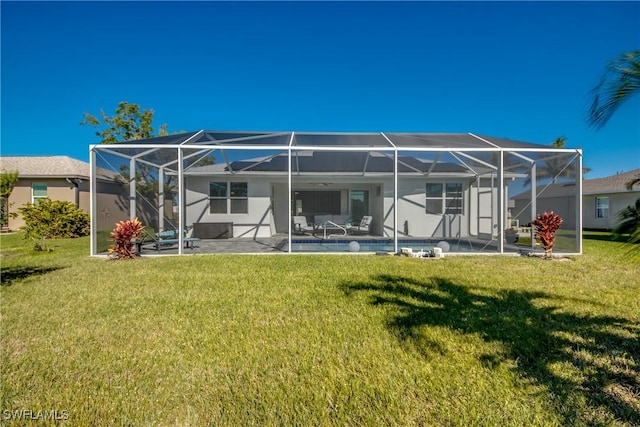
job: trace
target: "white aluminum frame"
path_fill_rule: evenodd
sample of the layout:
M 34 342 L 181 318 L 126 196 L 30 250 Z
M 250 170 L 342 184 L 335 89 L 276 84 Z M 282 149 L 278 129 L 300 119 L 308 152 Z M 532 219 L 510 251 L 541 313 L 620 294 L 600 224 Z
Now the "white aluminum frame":
M 507 152 L 529 162 L 531 166 L 531 214 L 535 219 L 536 211 L 536 166 L 538 161 L 547 160 L 561 154 L 574 153 L 578 160 L 578 176 L 576 180 L 576 240 L 577 254 L 582 254 L 582 149 L 572 149 L 550 148 L 543 146 L 536 148 L 530 147 L 504 148 L 470 132 L 469 135 L 488 145 L 482 148 L 454 147 L 403 146 L 396 143 L 383 132 L 363 132 L 356 135 L 380 135 L 390 144 L 386 146 L 298 146 L 294 144 L 296 132 L 274 132 L 229 139 L 212 143 L 192 143 L 191 141 L 206 131 L 200 130 L 179 143 L 169 144 L 142 144 L 129 141 L 125 143 L 89 145 L 90 154 L 91 222 L 90 251 L 92 256 L 97 255 L 97 245 L 96 236 L 97 216 L 96 154 L 100 151 L 107 151 L 114 155 L 128 159 L 130 163 L 130 176 L 135 177 L 135 162 L 143 162 L 159 168 L 160 174 L 176 174 L 178 178 L 178 186 L 179 230 L 184 230 L 185 213 L 184 160 L 206 151 L 225 150 L 274 150 L 286 151 L 288 159 L 287 182 L 289 195 L 293 190 L 293 161 L 297 152 L 308 151 L 353 152 L 386 152 L 393 153 L 393 186 L 394 190 L 393 205 L 393 230 L 394 252 L 398 252 L 398 152 L 430 152 L 437 153 L 430 170 L 423 174 L 428 177 L 444 152 L 449 153 L 464 167 L 477 177 L 479 176 L 474 169 L 465 163 L 458 155 L 496 170 L 498 192 L 498 254 L 504 254 L 505 189 L 504 184 L 504 153 Z M 177 149 L 177 159 L 161 165 L 138 158 L 159 149 Z M 250 141 L 284 135 L 290 135 L 288 145 L 252 145 Z M 471 155 L 478 152 L 495 152 L 499 155 L 497 168 Z M 130 215 L 133 219 L 136 213 L 135 186 L 135 179 L 130 179 Z M 113 149 L 142 149 L 148 149 L 130 157 Z M 551 157 L 535 160 L 522 153 L 554 153 Z M 300 135 L 310 134 L 319 135 L 349 135 L 350 133 L 339 132 L 311 133 L 299 132 Z M 184 233 L 179 231 L 179 245 L 178 254 L 183 255 Z M 292 233 L 289 226 L 288 237 L 288 252 L 292 253 Z M 291 222 L 292 197 L 288 197 L 289 224 Z M 172 163 L 177 163 L 177 172 L 167 167 Z M 230 142 L 236 143 L 246 141 L 245 145 L 224 145 Z M 186 156 L 183 150 L 199 150 Z M 163 188 L 160 188 L 161 203 L 164 204 Z M 532 248 L 535 249 L 535 241 L 532 237 Z

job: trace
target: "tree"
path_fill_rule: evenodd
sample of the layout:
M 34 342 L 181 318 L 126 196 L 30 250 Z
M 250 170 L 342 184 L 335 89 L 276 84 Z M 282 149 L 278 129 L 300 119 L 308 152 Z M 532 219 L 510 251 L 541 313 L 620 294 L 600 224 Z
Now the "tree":
M 597 128 L 603 127 L 621 104 L 639 91 L 640 87 L 640 50 L 633 51 L 621 54 L 619 58 L 610 62 L 607 66 L 605 72 L 601 78 L 599 83 L 590 92 L 593 96 L 593 100 L 588 115 L 587 120 L 590 126 Z
M 141 109 L 139 105 L 122 100 L 115 111 L 115 115 L 109 116 L 101 108 L 99 118 L 86 112 L 80 125 L 88 125 L 95 128 L 95 135 L 99 137 L 102 144 L 115 144 L 127 141 L 144 139 L 168 135 L 167 124 L 161 125 L 156 135 L 153 125 L 154 110 Z M 152 201 L 157 199 L 159 194 L 158 169 L 147 162 L 136 162 L 135 174 L 136 192 Z M 164 174 L 163 190 L 165 197 L 170 198 L 175 194 L 177 185 L 177 176 L 173 174 Z M 168 164 L 175 160 L 175 150 L 158 150 L 153 153 L 155 164 Z M 128 163 L 120 166 L 120 173 L 126 186 L 130 180 L 130 167 Z M 214 156 L 207 155 L 197 161 L 199 165 L 214 164 Z
M 589 125 L 599 129 L 604 126 L 621 104 L 640 91 L 640 49 L 621 54 L 619 58 L 609 63 L 606 70 L 598 84 L 591 92 L 593 99 L 587 119 Z M 618 224 L 614 230 L 614 234 L 630 233 L 630 242 L 640 242 L 640 199 L 637 199 L 635 206 L 629 206 L 618 214 Z M 631 190 L 635 184 L 640 183 L 640 174 L 625 184 L 627 189 Z
M 115 111 L 116 115 L 108 116 L 101 108 L 100 113 L 100 118 L 85 112 L 81 124 L 93 126 L 96 130 L 95 135 L 101 138 L 101 143 L 108 144 L 112 144 L 120 142 L 150 138 L 155 136 L 162 136 L 167 135 L 167 124 L 163 124 L 156 135 L 152 126 L 154 110 L 141 110 L 139 104 L 131 104 L 126 101 L 121 101 Z
M 85 112 L 81 125 L 90 125 L 96 129 L 95 135 L 101 139 L 100 144 L 114 144 L 129 141 L 168 135 L 166 123 L 161 125 L 157 134 L 156 134 L 152 125 L 155 111 L 143 109 L 137 104 L 121 101 L 115 111 L 115 115 L 111 116 L 107 115 L 102 108 L 100 112 L 100 118 Z M 158 187 L 157 180 L 154 176 L 154 168 L 145 163 L 139 163 L 136 168 L 136 188 L 139 193 L 148 196 L 152 196 L 158 194 Z M 120 166 L 120 172 L 125 182 L 129 183 L 129 164 Z M 165 184 L 165 190 L 168 194 L 174 186 L 173 177 L 167 176 Z
M 19 175 L 17 171 L 11 172 L 3 171 L 0 175 L 0 224 L 3 226 L 7 226 L 10 217 L 14 217 L 18 214 L 10 213 L 9 209 L 11 205 L 8 200 L 19 178 Z

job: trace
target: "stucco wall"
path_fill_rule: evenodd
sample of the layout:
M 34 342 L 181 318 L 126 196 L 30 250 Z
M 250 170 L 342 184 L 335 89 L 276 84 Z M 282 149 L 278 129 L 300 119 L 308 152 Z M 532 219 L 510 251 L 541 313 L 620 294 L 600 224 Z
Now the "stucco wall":
M 640 197 L 640 191 L 633 191 L 635 192 L 613 193 L 594 195 L 583 195 L 583 228 L 610 230 L 614 228 L 617 224 L 617 216 L 620 211 L 631 205 L 635 205 L 635 201 Z M 596 218 L 596 197 L 609 197 L 609 214 L 608 218 Z
M 9 198 L 10 208 L 10 212 L 14 213 L 18 213 L 18 209 L 27 204 L 32 202 L 32 183 L 42 183 L 47 185 L 47 197 L 54 200 L 68 201 L 75 204 L 76 200 L 76 191 L 75 186 L 71 184 L 64 179 L 25 179 L 21 178 L 14 188 Z M 79 189 L 80 208 L 89 213 L 88 184 L 81 183 Z M 20 214 L 15 218 L 9 218 L 8 225 L 10 229 L 15 230 L 23 226 L 24 222 Z
M 445 214 L 439 215 L 430 215 L 425 213 L 425 185 L 427 181 L 423 178 L 401 179 L 398 188 L 398 230 L 400 236 L 423 237 L 460 237 L 475 236 L 479 230 L 490 234 L 492 230 L 492 216 L 496 217 L 497 207 L 492 205 L 495 200 L 495 189 L 482 189 L 470 188 L 468 180 L 436 180 L 432 182 L 461 182 L 463 186 L 464 213 L 460 215 Z M 188 203 L 186 215 L 186 226 L 199 222 L 234 222 L 234 237 L 267 237 L 277 233 L 286 234 L 289 228 L 288 205 L 288 183 L 281 177 L 274 180 L 255 178 L 247 180 L 249 197 L 249 214 L 210 214 L 208 194 L 210 181 L 215 180 L 226 181 L 227 179 L 191 176 L 186 178 L 186 199 Z M 342 214 L 349 214 L 349 190 L 369 190 L 369 209 L 373 219 L 371 235 L 393 237 L 393 180 L 378 178 L 376 182 L 365 184 L 351 181 L 347 178 L 334 178 L 332 183 L 322 183 L 322 190 L 341 190 Z M 294 177 L 293 188 L 297 190 L 318 190 L 318 183 L 301 182 L 298 177 Z M 484 217 L 480 220 L 475 219 L 478 212 Z
M 478 186 L 476 181 L 469 183 L 469 201 L 468 206 L 469 208 L 467 212 L 469 217 L 469 235 L 484 238 L 489 238 L 497 236 L 498 228 L 493 226 L 498 222 L 497 214 L 498 212 L 497 199 L 497 188 L 491 186 L 492 182 L 490 179 L 481 179 Z
M 400 236 L 423 237 L 427 238 L 438 237 L 465 237 L 469 235 L 469 186 L 467 182 L 449 179 L 429 181 L 430 182 L 463 182 L 463 199 L 464 206 L 462 215 L 443 214 L 439 215 L 427 214 L 425 204 L 425 188 L 426 180 L 419 178 L 417 179 L 402 179 L 398 184 L 398 230 Z M 385 236 L 393 237 L 393 182 L 387 181 L 384 188 Z
M 552 211 L 563 219 L 563 223 L 560 228 L 567 230 L 576 228 L 576 209 L 575 196 L 561 196 L 559 197 L 541 197 L 536 199 L 536 213 L 539 214 Z M 514 212 L 521 212 L 515 219 L 518 219 L 521 226 L 525 226 L 535 218 L 531 218 L 531 212 L 530 201 L 528 200 L 516 200 Z
M 270 207 L 271 203 L 271 183 L 264 179 L 249 179 L 237 180 L 233 179 L 189 176 L 185 178 L 186 196 L 187 203 L 185 221 L 186 226 L 190 226 L 195 223 L 206 223 L 233 222 L 233 237 L 268 237 L 272 235 L 272 216 Z M 209 183 L 214 180 L 219 181 L 248 182 L 248 214 L 211 214 L 209 207 Z

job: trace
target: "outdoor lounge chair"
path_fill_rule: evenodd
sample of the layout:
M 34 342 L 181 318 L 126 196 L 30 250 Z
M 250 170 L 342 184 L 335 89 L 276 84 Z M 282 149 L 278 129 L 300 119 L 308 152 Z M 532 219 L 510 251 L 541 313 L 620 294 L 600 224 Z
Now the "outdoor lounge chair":
M 349 232 L 352 234 L 369 234 L 372 221 L 372 216 L 363 216 L 359 224 L 352 224 L 349 228 Z
M 315 229 L 313 225 L 309 225 L 305 216 L 293 216 L 292 220 L 293 222 L 293 232 L 297 234 L 305 234 L 306 232 L 310 232 L 314 233 Z

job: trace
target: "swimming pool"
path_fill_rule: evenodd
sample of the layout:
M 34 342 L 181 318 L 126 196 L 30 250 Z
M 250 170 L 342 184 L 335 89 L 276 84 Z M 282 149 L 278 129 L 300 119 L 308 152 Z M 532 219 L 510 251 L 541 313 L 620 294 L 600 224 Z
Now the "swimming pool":
M 389 239 L 343 240 L 336 240 L 332 239 L 322 240 L 314 239 L 316 240 L 292 240 L 292 252 L 394 252 L 394 241 Z M 449 248 L 443 252 L 463 253 L 480 252 L 483 247 L 475 245 L 469 241 L 423 240 L 398 240 L 398 251 L 401 248 L 410 248 L 414 251 L 426 251 L 433 250 L 441 242 L 448 244 Z M 284 246 L 283 251 L 288 251 L 288 245 Z

